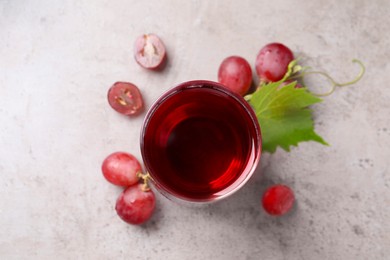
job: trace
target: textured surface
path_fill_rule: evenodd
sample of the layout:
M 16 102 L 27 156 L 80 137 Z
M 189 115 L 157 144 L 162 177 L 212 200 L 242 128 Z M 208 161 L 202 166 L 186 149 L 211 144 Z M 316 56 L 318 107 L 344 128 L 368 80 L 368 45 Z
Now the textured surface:
M 294 1 L 283 0 L 265 1 L 228 0 L 212 1 L 165 1 L 86 0 L 50 1 L 0 0 L 0 259 L 284 259 L 388 259 L 390 252 L 390 176 L 388 160 L 390 153 L 390 102 L 389 73 L 390 47 L 389 1 L 338 1 L 334 0 Z M 105 182 L 100 170 L 101 162 L 111 152 L 124 149 L 140 158 L 139 136 L 144 114 L 132 120 L 119 115 L 108 106 L 106 96 L 109 86 L 116 81 L 130 81 L 140 87 L 148 107 L 164 91 L 180 82 L 192 79 L 216 80 L 218 67 L 223 58 L 233 54 L 244 56 L 253 64 L 256 54 L 263 45 L 273 41 L 283 42 L 301 56 L 304 64 L 326 71 L 341 80 L 348 80 L 359 70 L 349 61 L 353 58 L 360 58 L 367 65 L 367 74 L 358 84 L 338 91 L 315 107 L 316 130 L 332 145 L 327 147 L 314 143 L 303 143 L 289 153 L 279 150 L 274 155 L 264 154 L 256 174 L 242 190 L 223 202 L 198 208 L 190 208 L 175 204 L 158 195 L 157 212 L 149 223 L 143 227 L 128 226 L 115 215 L 114 203 L 121 190 Z M 132 46 L 136 36 L 146 32 L 156 32 L 165 41 L 169 57 L 166 69 L 161 74 L 140 69 L 132 57 Z M 266 186 L 277 182 L 288 184 L 295 190 L 298 203 L 293 213 L 281 218 L 268 217 L 260 207 L 260 197 Z

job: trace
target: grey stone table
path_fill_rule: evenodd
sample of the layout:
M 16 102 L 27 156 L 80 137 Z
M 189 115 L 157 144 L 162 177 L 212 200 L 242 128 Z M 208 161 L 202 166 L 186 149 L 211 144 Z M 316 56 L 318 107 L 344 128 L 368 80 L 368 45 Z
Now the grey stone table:
M 256 1 L 155 0 L 151 1 L 99 0 L 83 0 L 55 1 L 0 0 L 0 259 L 358 259 L 390 259 L 390 175 L 389 171 L 390 139 L 390 45 L 389 0 L 338 1 L 334 0 L 290 1 L 286 0 Z M 129 81 L 138 85 L 143 93 L 147 108 L 165 91 L 178 83 L 192 79 L 216 80 L 217 69 L 223 58 L 234 54 L 243 56 L 253 64 L 257 53 L 264 44 L 275 41 L 284 42 L 299 56 L 304 64 L 328 72 L 341 81 L 351 79 L 359 70 L 350 60 L 357 57 L 365 63 L 367 71 L 363 79 L 356 85 L 338 90 L 323 102 L 313 107 L 317 131 L 332 145 L 327 147 L 311 142 L 301 144 L 289 153 L 279 149 L 275 154 L 263 154 L 257 173 L 244 188 L 226 200 L 216 204 L 194 208 L 178 205 L 158 195 L 156 214 L 143 228 L 127 225 L 118 218 L 114 209 L 115 200 L 121 190 L 105 182 L 100 171 L 101 162 L 111 151 L 124 150 L 140 157 L 139 136 L 144 114 L 131 120 L 120 115 L 107 106 L 106 95 L 109 86 L 116 81 Z M 132 57 L 132 46 L 137 35 L 153 31 L 161 36 L 167 47 L 169 58 L 166 69 L 159 73 L 145 71 L 138 66 Z M 281 182 L 294 188 L 297 199 L 295 210 L 285 217 L 273 218 L 266 215 L 260 205 L 261 194 L 268 185 Z

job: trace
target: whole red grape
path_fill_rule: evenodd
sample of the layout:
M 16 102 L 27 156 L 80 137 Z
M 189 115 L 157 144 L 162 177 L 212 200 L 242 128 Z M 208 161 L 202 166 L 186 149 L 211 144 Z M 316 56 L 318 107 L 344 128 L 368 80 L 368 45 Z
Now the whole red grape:
M 295 82 L 295 84 L 296 84 L 294 88 L 303 88 L 303 87 L 298 81 L 294 80 L 287 80 L 283 82 L 279 85 L 282 87 L 292 83 Z
M 287 186 L 282 184 L 278 184 L 272 186 L 267 189 L 263 195 L 262 202 L 263 207 L 267 213 L 271 215 L 278 216 L 283 215 L 290 211 L 293 206 L 295 200 L 293 191 Z
M 142 171 L 141 165 L 137 159 L 133 155 L 123 152 L 115 152 L 108 156 L 103 162 L 102 166 L 102 170 L 103 174 L 107 181 L 115 185 L 127 187 L 135 184 L 139 181 L 137 174 Z
M 122 220 L 130 224 L 138 225 L 143 223 L 150 219 L 155 208 L 155 196 L 152 190 L 143 191 L 143 184 L 140 184 L 129 187 L 121 193 L 116 202 L 116 208 L 117 213 Z
M 218 75 L 218 81 L 224 85 L 232 91 L 242 96 L 246 94 L 251 86 L 252 80 L 252 71 L 250 66 L 248 62 L 244 58 L 237 56 L 230 56 L 223 60 L 219 68 Z
M 287 72 L 288 66 L 289 63 L 295 59 L 292 52 L 289 48 L 284 45 L 280 43 L 270 43 L 263 47 L 259 52 L 256 59 L 255 66 L 256 71 L 261 81 L 266 82 L 275 82 L 281 80 Z

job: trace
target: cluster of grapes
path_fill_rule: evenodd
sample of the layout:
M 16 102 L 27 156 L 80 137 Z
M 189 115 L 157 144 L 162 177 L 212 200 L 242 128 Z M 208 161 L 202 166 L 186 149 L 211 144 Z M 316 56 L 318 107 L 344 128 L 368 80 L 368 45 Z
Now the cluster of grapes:
M 304 88 L 302 82 L 305 75 L 313 74 L 317 74 L 326 78 L 330 84 L 330 91 L 323 93 L 311 93 L 316 96 L 327 96 L 333 93 L 336 87 L 342 87 L 354 84 L 361 79 L 365 71 L 365 67 L 361 61 L 354 59 L 353 62 L 358 64 L 361 68 L 360 73 L 352 81 L 341 83 L 336 82 L 333 78 L 326 73 L 318 71 L 310 71 L 308 67 L 302 67 L 298 65 L 291 50 L 286 46 L 280 43 L 270 43 L 261 48 L 255 60 L 255 70 L 260 81 L 258 89 L 269 83 L 278 82 L 280 87 L 282 87 L 294 82 L 295 88 Z M 253 78 L 251 66 L 245 59 L 239 56 L 230 56 L 223 60 L 218 71 L 218 81 L 235 93 L 242 96 L 248 101 L 251 97 L 249 93 L 251 87 Z M 290 188 L 282 184 L 277 184 L 268 188 L 263 195 L 262 204 L 266 212 L 272 215 L 283 215 L 290 211 L 293 205 L 295 200 L 293 192 Z M 301 78 L 301 83 L 296 80 Z
M 270 43 L 261 48 L 256 58 L 255 65 L 255 69 L 260 81 L 260 85 L 272 82 L 276 82 L 282 80 L 285 76 L 291 63 L 294 59 L 294 55 L 290 49 L 281 43 Z M 239 56 L 231 56 L 224 59 L 220 65 L 218 72 L 218 81 L 232 91 L 242 96 L 246 95 L 250 89 L 253 77 L 251 67 L 246 59 Z M 278 216 L 283 215 L 290 211 L 293 206 L 295 199 L 293 191 L 288 186 L 281 184 L 277 184 L 267 188 L 262 198 L 262 204 L 264 209 L 268 214 Z M 290 84 L 293 80 L 286 80 L 281 85 Z M 297 88 L 302 88 L 301 84 L 297 82 L 295 86 Z
M 115 208 L 118 215 L 126 222 L 130 224 L 141 224 L 147 221 L 151 216 L 155 208 L 155 196 L 152 190 L 150 189 L 148 181 L 148 175 L 142 173 L 142 169 L 138 160 L 131 154 L 123 152 L 115 152 L 110 155 L 103 161 L 102 170 L 104 177 L 111 183 L 118 186 L 125 187 L 125 190 L 121 193 L 116 202 L 116 206 Z
M 108 182 L 125 188 L 116 201 L 116 210 L 121 219 L 130 224 L 141 224 L 147 221 L 152 215 L 155 208 L 155 196 L 149 185 L 149 175 L 144 173 L 138 160 L 131 154 L 124 152 L 115 152 L 107 157 L 102 164 L 102 172 Z M 294 57 L 290 49 L 279 43 L 271 43 L 262 48 L 257 56 L 255 66 L 261 82 L 273 82 L 281 80 L 287 72 L 288 66 Z M 221 64 L 218 73 L 218 81 L 234 92 L 243 96 L 248 93 L 252 82 L 252 71 L 250 65 L 244 58 L 237 56 L 227 57 Z M 115 111 L 128 116 L 138 115 L 143 110 L 144 104 L 141 92 L 134 84 L 127 82 L 117 82 L 108 90 L 108 102 Z M 154 70 L 162 69 L 166 60 L 166 52 L 164 44 L 156 34 L 148 34 L 138 37 L 134 46 L 134 57 L 138 64 L 144 68 Z M 294 203 L 294 195 L 291 189 L 284 185 L 278 184 L 268 188 L 264 194 L 262 200 L 263 207 L 268 214 L 275 215 L 283 215 L 291 209 Z
M 281 43 L 270 43 L 263 47 L 259 52 L 256 58 L 255 67 L 256 72 L 260 79 L 260 83 L 276 82 L 282 80 L 287 72 L 289 64 L 294 60 L 294 56 L 291 50 Z M 218 75 L 218 81 L 234 92 L 242 96 L 248 93 L 252 83 L 252 70 L 247 60 L 239 56 L 230 56 L 223 60 L 219 68 Z M 298 82 L 297 87 L 302 87 Z
M 125 187 L 125 189 L 117 199 L 115 208 L 117 213 L 121 219 L 130 224 L 138 225 L 143 223 L 150 219 L 155 208 L 155 197 L 154 193 L 149 186 L 149 175 L 143 173 L 141 165 L 137 159 L 131 154 L 124 152 L 115 152 L 107 157 L 103 162 L 102 167 L 103 174 L 107 181 L 115 185 Z M 144 108 L 144 104 L 142 95 L 137 86 L 128 82 L 117 82 L 109 89 L 107 98 L 110 105 L 115 111 L 127 116 L 133 116 L 142 112 Z M 154 70 L 162 68 L 166 59 L 166 53 L 164 44 L 158 36 L 154 34 L 149 34 L 138 37 L 134 46 L 134 57 L 138 64 L 144 68 Z

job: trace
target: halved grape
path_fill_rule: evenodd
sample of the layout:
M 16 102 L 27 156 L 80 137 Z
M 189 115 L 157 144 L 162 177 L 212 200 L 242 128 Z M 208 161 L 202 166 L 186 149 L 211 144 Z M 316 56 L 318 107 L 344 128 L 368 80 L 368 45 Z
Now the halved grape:
M 143 99 L 141 94 L 138 88 L 134 84 L 126 82 L 116 82 L 109 90 L 107 95 L 108 101 L 110 105 L 113 109 L 119 113 L 130 116 L 135 115 L 139 113 L 143 110 Z
M 166 50 L 164 45 L 161 39 L 157 35 L 153 34 L 145 34 L 138 37 L 135 42 L 134 47 L 134 57 L 138 64 L 144 68 L 149 69 L 156 69 L 163 65 L 166 58 Z

